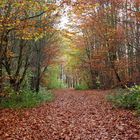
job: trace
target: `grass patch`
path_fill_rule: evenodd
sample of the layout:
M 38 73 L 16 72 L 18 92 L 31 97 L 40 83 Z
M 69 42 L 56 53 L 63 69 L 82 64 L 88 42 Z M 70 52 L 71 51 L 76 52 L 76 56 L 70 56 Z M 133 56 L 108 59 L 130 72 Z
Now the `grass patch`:
M 125 90 L 118 90 L 114 91 L 114 93 L 108 96 L 107 97 L 108 100 L 112 102 L 115 106 L 123 108 L 137 110 L 138 113 L 140 113 L 140 86 L 134 86 L 133 88 L 129 88 Z
M 2 98 L 1 97 L 0 104 L 0 108 L 16 108 L 14 109 L 19 108 L 32 108 L 38 106 L 43 103 L 45 102 L 49 102 L 53 100 L 54 99 L 54 95 L 49 91 L 44 90 L 46 89 L 40 89 L 42 90 L 38 93 L 33 92 L 29 90 L 22 90 L 18 95 L 14 93 L 8 94 L 10 95 Z

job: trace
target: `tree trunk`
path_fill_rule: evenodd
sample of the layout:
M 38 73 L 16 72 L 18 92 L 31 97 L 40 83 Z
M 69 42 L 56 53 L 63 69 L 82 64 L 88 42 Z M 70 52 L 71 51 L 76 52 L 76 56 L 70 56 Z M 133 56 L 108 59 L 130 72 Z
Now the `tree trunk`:
M 10 84 L 13 89 L 15 92 L 19 92 L 20 88 L 20 84 L 19 81 L 15 80 L 17 79 L 12 79 L 11 77 L 10 82 Z
M 2 58 L 0 58 L 0 93 L 4 92 L 3 91 L 3 79 L 2 74 L 3 76 L 2 69 Z

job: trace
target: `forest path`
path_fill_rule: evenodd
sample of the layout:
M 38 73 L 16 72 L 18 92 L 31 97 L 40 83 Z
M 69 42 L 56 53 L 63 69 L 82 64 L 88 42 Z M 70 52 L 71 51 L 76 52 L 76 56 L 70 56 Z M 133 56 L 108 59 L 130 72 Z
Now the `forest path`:
M 0 140 L 140 140 L 140 124 L 136 118 L 131 111 L 120 109 L 113 108 L 111 104 L 106 101 L 105 97 L 109 91 L 99 91 L 95 90 L 89 91 L 62 90 L 56 90 L 58 91 L 54 91 L 56 98 L 54 102 L 48 103 L 41 106 L 37 108 L 22 110 L 17 110 L 17 111 L 6 109 L 0 111 Z

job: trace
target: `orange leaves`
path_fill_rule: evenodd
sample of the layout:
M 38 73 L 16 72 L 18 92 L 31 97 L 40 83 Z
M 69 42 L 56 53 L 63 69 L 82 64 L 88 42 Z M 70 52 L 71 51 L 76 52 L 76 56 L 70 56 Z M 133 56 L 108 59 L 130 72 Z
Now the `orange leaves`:
M 9 50 L 7 50 L 6 54 L 7 58 L 10 58 L 15 56 L 14 52 L 13 52 Z
M 74 140 L 83 139 L 81 140 L 92 139 L 113 139 L 114 137 L 117 139 L 133 139 L 138 140 L 140 136 L 139 128 L 140 129 L 138 118 L 134 116 L 133 112 L 127 110 L 114 108 L 111 104 L 106 101 L 106 95 L 112 91 L 105 90 L 107 91 L 99 90 L 78 91 L 72 90 L 55 90 L 55 99 L 53 102 L 45 104 L 39 107 L 31 109 L 19 109 L 21 110 L 1 109 L 0 112 L 0 123 L 1 129 L 0 133 L 3 140 L 8 139 L 23 139 L 28 140 L 35 139 L 54 140 L 59 139 L 70 140 Z

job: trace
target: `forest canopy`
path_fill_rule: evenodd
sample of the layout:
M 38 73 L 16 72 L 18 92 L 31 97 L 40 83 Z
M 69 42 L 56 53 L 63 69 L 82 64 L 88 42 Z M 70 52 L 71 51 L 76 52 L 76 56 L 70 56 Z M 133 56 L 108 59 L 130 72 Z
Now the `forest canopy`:
M 5 0 L 0 2 L 0 84 L 0 91 L 2 92 L 6 86 L 10 86 L 13 90 L 18 92 L 22 88 L 27 87 L 38 92 L 41 85 L 42 86 L 49 87 L 50 75 L 50 68 L 57 69 L 57 74 L 56 78 L 58 83 L 63 85 L 63 87 L 76 87 L 82 85 L 88 88 L 104 88 L 102 89 L 129 86 L 140 83 L 140 8 L 140 4 L 139 0 L 125 0 L 121 1 L 115 0 L 93 0 L 89 1 L 83 0 L 77 0 L 51 1 L 39 0 L 35 1 L 31 0 L 11 0 L 9 1 Z

